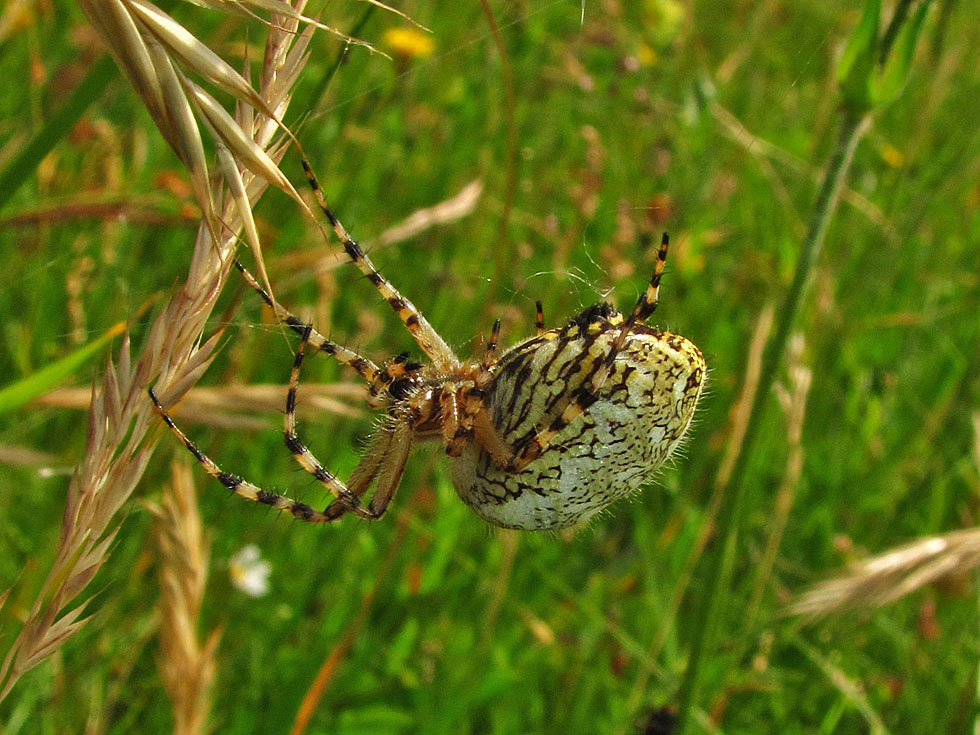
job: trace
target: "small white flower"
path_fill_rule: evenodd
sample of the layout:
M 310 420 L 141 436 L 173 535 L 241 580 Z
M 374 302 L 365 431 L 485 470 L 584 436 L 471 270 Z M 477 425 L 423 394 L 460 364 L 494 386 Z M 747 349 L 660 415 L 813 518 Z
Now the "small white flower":
M 266 595 L 269 590 L 269 576 L 271 572 L 271 563 L 262 559 L 260 550 L 256 544 L 248 544 L 229 559 L 229 574 L 233 585 L 250 597 L 260 597 Z

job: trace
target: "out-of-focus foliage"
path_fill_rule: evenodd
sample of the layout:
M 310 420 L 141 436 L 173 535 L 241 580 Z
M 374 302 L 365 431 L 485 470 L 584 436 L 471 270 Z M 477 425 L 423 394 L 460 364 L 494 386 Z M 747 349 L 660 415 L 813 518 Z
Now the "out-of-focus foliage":
M 429 50 L 397 16 L 375 11 L 357 33 L 392 59 L 355 47 L 332 76 L 342 41 L 319 33 L 290 113 L 333 207 L 379 266 L 461 354 L 478 353 L 495 317 L 503 319 L 502 345 L 532 333 L 537 299 L 550 326 L 604 297 L 628 309 L 650 276 L 660 231 L 670 230 L 672 249 L 655 322 L 694 339 L 710 362 L 710 386 L 684 453 L 654 486 L 571 537 L 493 533 L 455 498 L 441 451 L 417 449 L 388 517 L 375 525 L 348 519 L 331 528 L 308 528 L 231 497 L 194 467 L 212 565 L 198 627 L 221 630 L 212 711 L 217 732 L 279 732 L 288 728 L 331 649 L 355 630 L 307 732 L 633 733 L 674 703 L 694 631 L 688 592 L 702 584 L 696 560 L 759 315 L 786 292 L 814 196 L 840 124 L 840 72 L 848 95 L 858 52 L 845 47 L 864 10 L 861 2 L 549 2 L 491 3 L 500 46 L 479 3 L 398 7 L 431 31 Z M 980 80 L 980 31 L 969 4 L 938 0 L 924 17 L 914 58 L 878 86 L 903 93 L 879 114 L 859 149 L 801 316 L 796 368 L 812 376 L 798 443 L 779 401 L 793 395 L 795 373 L 782 375 L 752 464 L 737 563 L 718 642 L 704 663 L 706 708 L 726 732 L 962 732 L 972 725 L 978 640 L 976 579 L 957 575 L 878 611 L 837 616 L 810 627 L 776 617 L 791 596 L 850 561 L 920 536 L 977 525 L 977 440 L 972 419 L 980 400 L 980 142 L 974 112 Z M 187 177 L 123 79 L 117 77 L 0 209 L 1 385 L 12 385 L 72 355 L 126 317 L 137 347 L 150 318 L 133 316 L 147 299 L 183 280 L 198 220 Z M 157 669 L 157 552 L 150 513 L 135 503 L 95 584 L 94 619 L 52 660 L 27 675 L 0 707 L 8 732 L 161 732 L 172 728 L 170 706 Z M 1 588 L 14 587 L 0 613 L 0 641 L 9 642 L 52 562 L 70 469 L 83 450 L 85 420 L 79 410 L 29 405 L 0 416 Z M 271 191 L 254 211 L 276 295 L 331 336 L 379 360 L 414 347 L 409 337 L 352 266 L 333 267 L 335 251 L 286 196 Z M 77 8 L 60 0 L 52 4 L 10 4 L 0 14 L 0 170 L 52 116 L 102 51 Z M 218 425 L 177 413 L 189 435 L 229 470 L 319 505 L 322 493 L 282 447 L 280 415 L 248 413 L 267 427 L 244 426 L 231 405 Z M 285 383 L 291 363 L 290 343 L 242 284 L 232 279 L 211 327 L 228 336 L 204 382 L 209 385 Z M 261 57 L 258 26 L 174 2 L 167 9 L 237 69 Z M 343 478 L 355 465 L 373 419 L 327 414 L 306 417 L 300 429 L 321 460 Z M 474 213 L 396 244 L 371 246 L 381 233 L 413 213 L 454 196 L 476 178 L 484 187 Z M 248 597 L 228 577 L 229 560 L 250 543 L 271 566 L 268 595 Z M 146 498 L 157 499 L 172 456 L 189 459 L 167 433 L 141 487 Z M 350 31 L 364 15 L 363 5 L 328 3 L 321 20 Z M 310 384 L 351 378 L 324 360 L 308 360 Z M 786 524 L 773 564 L 764 563 L 777 517 Z M 304 178 L 292 152 L 282 166 L 298 188 Z M 88 363 L 74 369 L 80 387 L 100 373 Z M 414 51 L 397 50 L 392 39 L 407 27 Z

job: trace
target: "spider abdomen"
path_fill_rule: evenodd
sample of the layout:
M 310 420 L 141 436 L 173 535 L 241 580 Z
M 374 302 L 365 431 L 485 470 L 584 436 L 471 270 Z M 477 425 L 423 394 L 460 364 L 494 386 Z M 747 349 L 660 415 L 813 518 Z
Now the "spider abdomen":
M 615 501 L 631 495 L 647 483 L 680 442 L 691 421 L 703 384 L 705 365 L 701 351 L 685 337 L 634 325 L 614 358 L 611 371 L 582 413 L 561 429 L 534 460 L 521 469 L 511 472 L 495 463 L 488 452 L 474 441 L 452 464 L 452 477 L 459 496 L 479 515 L 494 525 L 519 529 L 557 529 L 585 521 Z M 620 332 L 623 318 L 608 307 L 601 306 L 585 311 L 563 329 L 550 331 L 519 344 L 502 356 L 486 398 L 494 425 L 507 444 L 520 451 L 554 423 L 606 362 Z

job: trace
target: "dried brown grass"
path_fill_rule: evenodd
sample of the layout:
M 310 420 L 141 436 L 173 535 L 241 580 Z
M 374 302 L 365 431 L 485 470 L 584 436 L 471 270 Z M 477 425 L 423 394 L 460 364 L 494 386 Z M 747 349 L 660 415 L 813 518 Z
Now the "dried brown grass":
M 161 588 L 160 611 L 161 615 L 159 672 L 172 703 L 175 735 L 202 735 L 207 732 L 212 700 L 211 694 L 216 672 L 215 654 L 220 638 L 220 631 L 212 631 L 203 644 L 198 642 L 198 620 L 207 581 L 209 565 L 209 543 L 204 537 L 190 465 L 174 462 L 172 469 L 172 481 L 165 489 L 161 505 L 149 504 L 145 506 L 157 517 L 156 532 L 160 554 L 159 578 Z
M 804 457 L 802 434 L 806 413 L 807 400 L 812 380 L 812 372 L 804 362 L 805 341 L 802 334 L 797 334 L 791 339 L 787 352 L 787 385 L 776 384 L 776 392 L 787 419 L 787 438 L 789 451 L 785 469 L 776 497 L 765 546 L 755 574 L 752 593 L 745 618 L 747 628 L 752 629 L 757 621 L 765 590 L 769 582 L 785 532 L 802 473 Z
M 276 7 L 269 20 L 261 78 L 255 89 L 247 72 L 240 75 L 191 34 L 146 0 L 78 0 L 82 8 L 145 103 L 160 132 L 189 171 L 194 193 L 203 213 L 186 282 L 154 322 L 139 357 L 133 362 L 127 338 L 114 364 L 111 359 L 100 385 L 93 385 L 85 454 L 70 480 L 56 558 L 24 624 L 0 664 L 0 700 L 26 672 L 49 657 L 85 623 L 86 602 L 77 599 L 108 558 L 119 524 L 120 512 L 143 473 L 153 448 L 144 441 L 148 429 L 157 422 L 145 388 L 155 381 L 158 394 L 169 405 L 179 400 L 210 365 L 220 333 L 201 343 L 201 334 L 223 285 L 241 232 L 260 261 L 261 249 L 250 208 L 271 182 L 302 205 L 302 200 L 277 166 L 290 137 L 279 134 L 293 83 L 304 66 L 313 25 L 298 30 L 305 1 L 262 0 L 253 7 Z M 234 116 L 228 114 L 212 95 L 186 77 L 192 71 L 238 101 Z M 219 159 L 220 180 L 209 175 L 199 123 L 213 136 Z M 212 3 L 213 7 L 229 10 L 233 5 Z
M 944 534 L 917 539 L 879 555 L 852 565 L 844 574 L 816 585 L 805 592 L 786 609 L 788 614 L 816 618 L 838 611 L 862 607 L 877 607 L 891 603 L 926 585 L 946 577 L 967 574 L 980 567 L 980 528 L 968 528 Z M 973 458 L 980 474 L 980 411 L 973 414 L 974 439 Z
M 940 535 L 921 538 L 882 554 L 852 565 L 844 575 L 821 583 L 808 590 L 787 609 L 790 614 L 817 617 L 839 610 L 886 605 L 928 584 L 950 575 L 963 574 L 980 567 L 980 529 L 972 528 Z
M 225 428 L 250 429 L 272 429 L 272 423 L 266 416 L 276 415 L 280 430 L 287 388 L 285 384 L 253 384 L 213 387 L 196 387 L 188 391 L 181 401 L 178 412 L 183 425 L 194 423 Z M 309 382 L 303 385 L 304 400 L 297 406 L 297 414 L 309 417 L 329 413 L 355 418 L 364 414 L 360 409 L 366 392 L 363 383 L 343 382 L 325 384 Z M 91 393 L 86 388 L 67 387 L 53 390 L 35 401 L 36 405 L 62 408 L 89 409 Z M 7 454 L 0 446 L 0 462 L 6 461 Z M 10 452 L 10 463 L 19 459 Z M 20 464 L 27 464 L 26 460 L 20 460 Z

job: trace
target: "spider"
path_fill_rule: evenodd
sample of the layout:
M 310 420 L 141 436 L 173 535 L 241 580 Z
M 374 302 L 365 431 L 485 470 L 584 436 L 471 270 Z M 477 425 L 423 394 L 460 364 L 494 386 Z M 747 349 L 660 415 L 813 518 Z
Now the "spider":
M 288 512 L 296 519 L 314 523 L 332 522 L 349 513 L 368 519 L 381 519 L 394 496 L 414 441 L 441 440 L 450 459 L 452 481 L 460 498 L 488 523 L 505 528 L 532 530 L 558 529 L 588 520 L 615 501 L 638 492 L 679 444 L 692 419 L 707 370 L 700 350 L 688 338 L 644 326 L 655 310 L 668 249 L 668 235 L 663 234 L 652 278 L 627 318 L 604 302 L 582 311 L 561 328 L 545 329 L 541 305 L 538 301 L 535 335 L 498 354 L 499 320 L 495 321 L 481 359 L 461 360 L 410 301 L 406 300 L 376 268 L 327 205 L 307 160 L 302 165 L 317 201 L 351 261 L 379 291 L 431 363 L 422 365 L 403 353 L 381 365 L 324 337 L 272 298 L 238 260 L 234 263 L 247 282 L 274 312 L 278 320 L 302 337 L 290 373 L 284 424 L 285 444 L 298 463 L 330 492 L 333 500 L 322 510 L 266 490 L 234 474 L 223 471 L 177 427 L 150 387 L 149 393 L 159 415 L 208 473 L 241 497 Z M 324 353 L 355 371 L 368 383 L 368 406 L 385 411 L 381 425 L 346 484 L 321 465 L 297 434 L 295 412 L 301 365 L 309 349 Z

